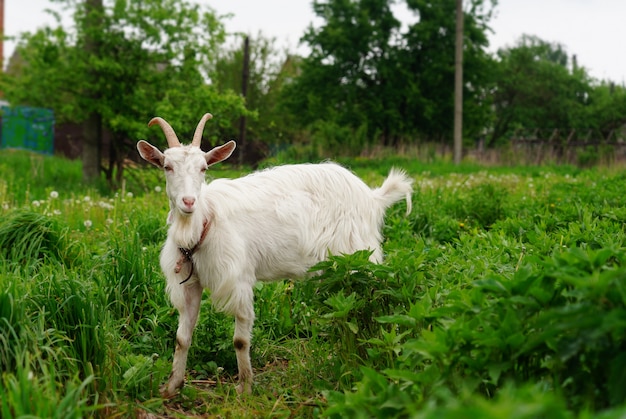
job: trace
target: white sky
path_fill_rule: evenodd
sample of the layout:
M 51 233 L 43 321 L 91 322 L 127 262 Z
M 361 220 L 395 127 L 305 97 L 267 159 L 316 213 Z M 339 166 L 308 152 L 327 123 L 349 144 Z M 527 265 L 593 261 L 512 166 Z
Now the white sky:
M 569 54 L 576 54 L 579 65 L 585 67 L 591 76 L 597 79 L 608 79 L 622 85 L 626 82 L 626 0 L 499 0 L 495 17 L 490 23 L 494 32 L 490 37 L 490 51 L 515 44 L 522 34 L 536 35 L 543 40 L 563 44 Z M 296 50 L 299 39 L 315 17 L 312 11 L 311 0 L 195 0 L 209 5 L 220 14 L 232 13 L 233 17 L 225 22 L 227 31 L 241 31 L 255 35 L 260 31 L 267 37 L 276 37 L 277 45 Z M 47 0 L 5 0 L 5 34 L 9 36 L 32 31 L 54 20 L 43 11 L 47 8 L 59 8 Z M 11 41 L 5 41 L 5 63 L 16 45 Z

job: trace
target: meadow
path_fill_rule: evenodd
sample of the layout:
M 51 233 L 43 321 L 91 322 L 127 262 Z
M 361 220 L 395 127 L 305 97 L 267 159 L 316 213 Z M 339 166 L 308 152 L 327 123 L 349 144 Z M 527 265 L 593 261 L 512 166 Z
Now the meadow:
M 456 418 L 620 418 L 626 416 L 626 172 L 621 167 L 580 169 L 573 166 L 486 167 L 467 162 L 457 167 L 444 160 L 425 163 L 410 157 L 340 160 L 371 185 L 380 184 L 392 164 L 406 169 L 416 181 L 412 213 L 406 217 L 403 202 L 388 211 L 384 231 L 385 263 L 371 265 L 366 251 L 335 256 L 313 268 L 321 274 L 302 281 L 260 284 L 255 288 L 256 314 L 251 355 L 256 374 L 252 395 L 240 397 L 234 390 L 236 363 L 232 342 L 233 319 L 212 310 L 206 294 L 190 352 L 186 385 L 177 397 L 164 401 L 157 390 L 167 378 L 174 349 L 177 314 L 167 300 L 157 258 L 166 234 L 167 205 L 162 174 L 154 168 L 129 167 L 122 189 L 111 192 L 103 185 L 83 186 L 79 162 L 6 150 L 0 151 L 0 416 L 5 418 L 156 417 L 201 417 Z M 223 164 L 211 168 L 210 177 L 235 177 L 249 172 Z M 279 157 L 265 164 L 285 162 Z

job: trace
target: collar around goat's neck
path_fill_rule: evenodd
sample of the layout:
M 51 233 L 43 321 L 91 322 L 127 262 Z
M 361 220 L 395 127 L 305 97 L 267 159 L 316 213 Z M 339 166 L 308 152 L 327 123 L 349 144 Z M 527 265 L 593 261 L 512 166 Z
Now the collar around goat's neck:
M 193 248 L 194 251 L 200 246 L 206 237 L 211 225 L 211 221 L 210 220 L 205 218 L 203 222 L 203 229 L 200 237 L 198 242 L 197 243 Z
M 181 256 L 176 263 L 175 272 L 178 273 L 181 271 L 183 264 L 190 262 L 190 268 L 188 276 L 179 284 L 183 284 L 188 281 L 191 277 L 194 271 L 194 266 L 192 256 L 201 245 L 205 239 L 210 229 L 211 223 L 210 219 L 205 219 L 203 223 L 203 229 L 200 237 L 197 243 L 191 248 L 187 248 L 179 247 L 179 249 Z

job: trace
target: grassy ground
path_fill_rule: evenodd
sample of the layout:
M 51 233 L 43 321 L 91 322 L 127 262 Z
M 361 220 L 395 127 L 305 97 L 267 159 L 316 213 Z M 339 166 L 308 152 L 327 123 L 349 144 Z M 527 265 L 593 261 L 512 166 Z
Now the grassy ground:
M 80 164 L 21 152 L 0 152 L 0 164 L 0 410 L 1 417 L 459 417 L 623 417 L 626 413 L 626 282 L 624 174 L 618 169 L 578 169 L 574 167 L 482 167 L 472 164 L 425 163 L 400 157 L 342 160 L 369 184 L 378 185 L 392 165 L 404 167 L 416 180 L 412 214 L 406 217 L 401 203 L 388 211 L 384 247 L 387 257 L 384 265 L 370 265 L 365 252 L 335 257 L 317 267 L 323 274 L 310 280 L 257 285 L 255 292 L 257 321 L 254 328 L 252 358 L 256 374 L 253 394 L 241 397 L 234 392 L 236 362 L 232 345 L 233 319 L 213 311 L 205 295 L 189 358 L 187 382 L 179 397 L 164 401 L 157 392 L 170 371 L 177 317 L 166 298 L 157 256 L 165 236 L 166 201 L 162 175 L 155 169 L 131 169 L 123 190 L 108 192 L 105 188 L 82 187 Z M 211 177 L 233 177 L 246 173 L 224 166 L 212 168 Z

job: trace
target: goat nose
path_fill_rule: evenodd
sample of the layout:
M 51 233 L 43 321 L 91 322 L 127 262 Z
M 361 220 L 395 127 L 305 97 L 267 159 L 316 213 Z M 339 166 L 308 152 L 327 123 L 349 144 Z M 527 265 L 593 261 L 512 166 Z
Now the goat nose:
M 191 197 L 183 197 L 182 199 L 185 206 L 191 208 L 195 203 L 195 198 Z

